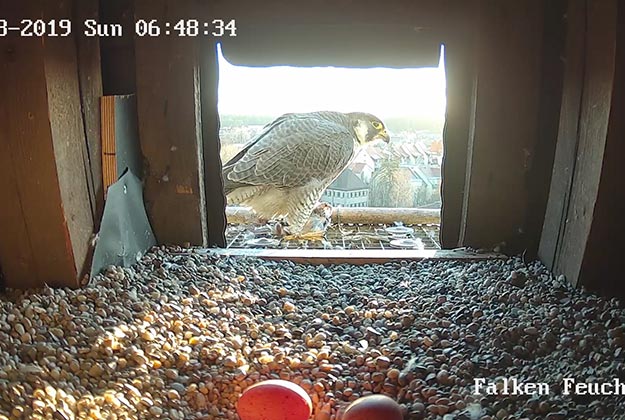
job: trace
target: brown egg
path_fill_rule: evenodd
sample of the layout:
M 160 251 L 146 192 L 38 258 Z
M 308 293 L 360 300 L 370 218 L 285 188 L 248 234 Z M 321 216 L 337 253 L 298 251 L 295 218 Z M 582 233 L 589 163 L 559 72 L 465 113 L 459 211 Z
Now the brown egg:
M 402 410 L 399 405 L 392 398 L 382 395 L 369 395 L 364 397 L 359 398 L 349 405 L 343 414 L 341 420 L 403 420 Z
M 308 420 L 312 412 L 312 402 L 308 394 L 299 386 L 291 382 L 283 380 L 268 380 L 253 385 L 246 389 L 237 402 L 237 411 L 241 420 Z

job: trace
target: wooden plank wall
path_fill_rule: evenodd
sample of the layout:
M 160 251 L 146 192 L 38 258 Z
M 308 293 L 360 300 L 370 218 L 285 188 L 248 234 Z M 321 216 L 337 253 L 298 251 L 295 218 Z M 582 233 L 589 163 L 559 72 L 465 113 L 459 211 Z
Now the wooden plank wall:
M 485 0 L 480 2 L 476 59 L 477 73 L 475 96 L 474 125 L 471 135 L 467 161 L 467 170 L 460 238 L 460 243 L 466 246 L 489 247 L 505 242 L 504 250 L 511 253 L 521 253 L 527 245 L 526 221 L 529 204 L 529 190 L 535 186 L 528 184 L 527 178 L 538 132 L 538 113 L 540 97 L 541 63 L 543 16 L 541 1 L 507 2 Z
M 137 97 L 140 143 L 146 162 L 144 178 L 146 210 L 158 243 L 206 245 L 207 239 L 204 180 L 200 164 L 203 160 L 202 141 L 199 65 L 199 39 L 195 37 L 162 36 L 158 37 L 137 37 L 135 42 Z M 136 19 L 176 22 L 180 18 L 198 18 L 191 7 L 195 3 L 187 0 L 176 2 L 165 0 L 137 0 L 135 4 Z
M 537 258 L 539 246 L 547 205 L 559 128 L 560 111 L 562 100 L 564 73 L 564 60 L 566 36 L 568 0 L 554 0 L 544 3 L 544 29 L 542 39 L 542 64 L 540 90 L 540 103 L 538 111 L 538 129 L 527 175 L 528 195 L 528 207 L 526 215 L 525 229 L 527 239 L 524 244 L 526 252 L 525 257 L 532 260 Z
M 567 34 L 565 56 L 566 64 L 557 145 L 552 172 L 549 195 L 539 250 L 539 258 L 551 269 L 557 271 L 559 247 L 562 242 L 567 214 L 577 150 L 579 121 L 584 81 L 584 74 L 586 47 L 586 0 L 571 0 L 568 5 L 567 20 Z
M 625 7 L 622 2 L 618 4 L 613 87 L 603 163 L 594 214 L 594 219 L 589 236 L 587 248 L 580 276 L 581 283 L 588 288 L 609 296 L 625 297 L 625 282 L 622 277 L 622 259 L 625 254 L 625 217 L 625 190 L 624 186 L 625 167 L 623 160 L 625 153 Z M 612 18 L 608 14 L 605 18 Z
M 94 223 L 91 209 L 84 151 L 86 141 L 82 118 L 76 47 L 73 37 L 45 39 L 13 36 L 0 38 L 0 67 L 1 71 L 0 86 L 3 93 L 0 112 L 0 182 L 0 189 L 3 193 L 3 204 L 0 208 L 0 261 L 7 286 L 25 288 L 45 285 L 78 287 L 81 274 L 85 272 Z M 54 4 L 23 1 L 9 11 L 8 20 L 17 23 L 23 17 L 55 19 L 72 17 L 71 3 Z
M 566 60 L 566 75 L 555 166 L 553 170 L 549 202 L 538 256 L 556 273 L 565 275 L 571 283 L 601 290 L 614 289 L 611 278 L 622 257 L 623 245 L 620 235 L 624 232 L 622 217 L 623 204 L 622 182 L 624 175 L 622 162 L 623 108 L 623 56 L 624 52 L 623 29 L 623 6 L 615 0 L 599 2 L 579 0 L 571 0 L 569 6 L 569 25 Z
M 562 271 L 573 283 L 577 282 L 583 259 L 591 226 L 593 222 L 594 207 L 597 196 L 605 145 L 610 107 L 614 66 L 615 18 L 616 6 L 615 2 L 591 2 L 586 3 L 586 48 L 582 90 L 573 175 L 567 211 L 567 217 L 561 243 L 558 248 L 559 260 L 555 271 Z
M 89 187 L 91 175 L 86 133 L 83 119 L 80 86 L 78 72 L 78 61 L 76 43 L 71 37 L 62 38 L 48 37 L 43 43 L 45 58 L 45 68 L 47 87 L 47 97 L 52 138 L 56 161 L 57 173 L 63 207 L 75 262 L 75 271 L 79 273 L 88 271 L 87 267 L 83 267 L 83 263 L 88 258 L 90 238 L 94 231 L 94 207 L 90 202 Z M 44 2 L 44 12 L 52 19 L 58 20 L 72 14 L 72 3 L 55 3 Z M 97 109 L 85 109 L 86 112 L 97 112 Z
M 472 3 L 474 0 L 388 0 L 384 2 L 377 0 L 348 0 L 337 2 L 329 2 L 325 0 L 311 0 L 304 2 L 296 2 L 288 0 L 272 0 L 259 7 L 256 0 L 212 0 L 210 9 L 205 10 L 212 13 L 204 17 L 228 19 L 235 18 L 240 27 L 244 30 L 246 24 L 271 22 L 277 19 L 281 22 L 311 24 L 378 23 L 415 24 L 417 29 L 428 29 L 436 27 L 452 28 L 456 22 L 454 18 L 460 16 L 459 10 L 464 11 L 467 3 Z M 315 52 L 309 51 L 301 51 L 302 56 L 308 55 Z
M 83 150 L 84 160 L 87 165 L 89 191 L 94 223 L 97 231 L 103 213 L 104 203 L 104 189 L 102 181 L 102 167 L 100 133 L 100 119 L 99 102 L 102 95 L 102 85 L 100 51 L 100 41 L 98 37 L 75 36 L 77 48 L 78 71 L 81 102 L 81 108 L 86 140 Z M 99 0 L 79 0 L 73 2 L 73 22 L 77 24 L 88 19 L 99 19 Z

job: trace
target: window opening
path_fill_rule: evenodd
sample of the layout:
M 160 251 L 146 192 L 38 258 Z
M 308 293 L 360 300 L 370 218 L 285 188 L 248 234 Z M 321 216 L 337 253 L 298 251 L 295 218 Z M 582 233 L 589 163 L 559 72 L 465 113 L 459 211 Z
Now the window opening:
M 227 248 L 245 247 L 375 249 L 405 248 L 422 249 L 441 249 L 438 239 L 440 216 L 443 147 L 442 140 L 446 102 L 444 61 L 441 47 L 441 59 L 437 68 L 396 69 L 385 68 L 355 69 L 328 67 L 311 67 L 307 68 L 283 66 L 253 68 L 233 65 L 226 60 L 219 49 L 220 80 L 219 85 L 219 99 L 221 158 L 224 164 L 232 158 L 267 125 L 282 114 L 320 111 L 359 112 L 371 113 L 383 121 L 391 138 L 389 144 L 379 141 L 362 147 L 342 173 L 325 190 L 318 201 L 332 206 L 331 221 L 323 238 L 290 240 L 287 234 L 278 231 L 282 225 L 275 221 L 254 220 L 253 210 L 228 204 Z M 399 216 L 394 220 L 388 209 L 408 208 L 429 215 L 422 223 L 409 223 L 403 227 Z M 348 215 L 372 215 L 367 222 L 352 223 Z M 378 216 L 378 209 L 386 209 L 383 221 Z

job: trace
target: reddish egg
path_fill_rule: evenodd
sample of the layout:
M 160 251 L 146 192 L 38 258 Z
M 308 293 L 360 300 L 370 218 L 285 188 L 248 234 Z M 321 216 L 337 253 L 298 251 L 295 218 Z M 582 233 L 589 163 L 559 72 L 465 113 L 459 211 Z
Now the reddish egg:
M 403 420 L 402 411 L 398 403 L 389 397 L 382 395 L 370 395 L 360 398 L 351 403 L 343 413 L 342 420 Z
M 308 394 L 299 386 L 291 382 L 283 380 L 268 380 L 253 385 L 245 390 L 237 402 L 237 411 L 241 420 L 308 420 L 312 412 L 312 402 Z

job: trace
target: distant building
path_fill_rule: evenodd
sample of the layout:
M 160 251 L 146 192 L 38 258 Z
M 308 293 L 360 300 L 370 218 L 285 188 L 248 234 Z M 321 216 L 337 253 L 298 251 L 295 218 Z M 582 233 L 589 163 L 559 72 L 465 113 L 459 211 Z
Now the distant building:
M 374 172 L 375 168 L 374 164 L 369 164 L 362 162 L 356 162 L 351 164 L 348 168 L 366 184 L 370 184 L 373 172 Z
M 387 148 L 383 149 L 375 146 L 371 146 L 366 149 L 366 153 L 371 159 L 374 163 L 374 169 L 378 169 L 381 164 L 382 160 L 389 157 L 391 153 Z
M 414 202 L 414 207 L 427 208 L 440 208 L 440 168 L 424 168 L 405 166 L 401 166 L 400 170 L 408 172 L 408 179 L 415 193 Z
M 437 190 L 440 189 L 441 185 L 441 180 L 442 176 L 441 171 L 441 167 L 439 166 L 433 166 L 428 168 L 424 168 L 423 171 L 429 179 L 432 184 L 433 188 Z
M 417 187 L 423 186 L 435 189 L 439 189 L 441 182 L 441 167 L 419 167 L 403 165 L 400 165 L 400 168 L 408 170 L 410 172 L 411 182 Z
M 348 167 L 350 169 L 367 185 L 370 183 L 372 175 L 376 167 L 376 162 L 371 156 L 366 148 L 362 148 L 357 154 L 354 159 Z
M 434 189 L 435 185 L 430 178 L 424 171 L 422 168 L 414 167 L 402 167 L 402 169 L 408 171 L 410 176 L 409 175 L 410 183 L 417 189 L 424 187 L 430 189 Z
M 352 162 L 352 164 L 356 164 L 361 163 L 374 168 L 376 163 L 374 159 L 370 153 L 370 148 L 363 148 L 358 151 Z
M 355 207 L 364 207 L 368 206 L 369 192 L 369 188 L 351 169 L 347 168 L 341 174 L 323 193 L 321 200 L 331 204 L 332 206 Z
M 420 141 L 416 141 L 414 142 L 406 142 L 393 145 L 392 153 L 394 157 L 398 159 L 402 165 L 409 166 L 428 166 L 430 159 L 430 154 L 425 145 Z

